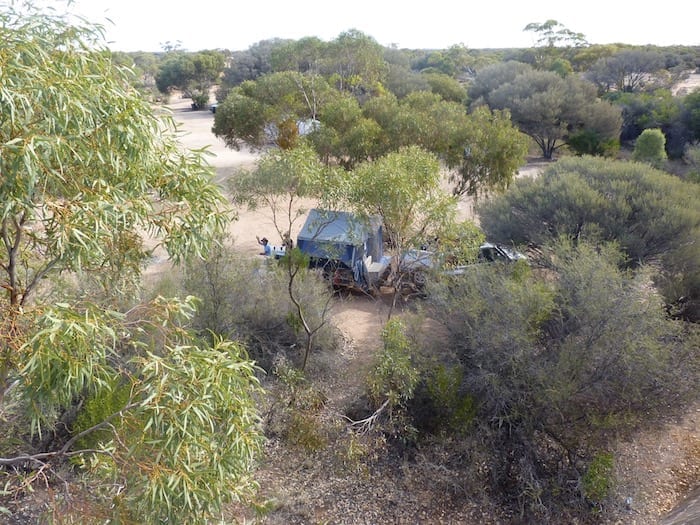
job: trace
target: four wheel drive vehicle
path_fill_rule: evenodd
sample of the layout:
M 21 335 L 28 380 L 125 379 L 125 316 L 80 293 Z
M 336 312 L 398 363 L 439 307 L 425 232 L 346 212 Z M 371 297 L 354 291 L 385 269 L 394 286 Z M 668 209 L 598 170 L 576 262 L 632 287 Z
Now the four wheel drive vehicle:
M 478 256 L 478 262 L 514 262 L 520 260 L 527 261 L 527 257 L 521 253 L 504 245 L 486 242 L 480 246 Z M 400 264 L 400 268 L 411 270 L 427 270 L 435 268 L 435 254 L 429 250 L 419 250 L 413 249 L 408 251 L 401 257 Z
M 435 254 L 428 250 L 408 250 L 401 258 L 400 263 L 400 267 L 408 276 L 407 282 L 412 283 L 419 289 L 425 282 L 425 273 L 436 268 L 435 258 Z M 521 260 L 527 261 L 527 257 L 523 254 L 506 246 L 499 244 L 486 242 L 480 246 L 477 261 L 480 263 L 490 263 L 494 262 L 511 263 Z M 441 273 L 445 275 L 461 275 L 472 265 L 463 265 L 441 270 Z
M 482 262 L 514 262 L 520 260 L 527 260 L 527 257 L 523 254 L 503 245 L 491 243 L 485 243 L 480 246 L 478 259 Z

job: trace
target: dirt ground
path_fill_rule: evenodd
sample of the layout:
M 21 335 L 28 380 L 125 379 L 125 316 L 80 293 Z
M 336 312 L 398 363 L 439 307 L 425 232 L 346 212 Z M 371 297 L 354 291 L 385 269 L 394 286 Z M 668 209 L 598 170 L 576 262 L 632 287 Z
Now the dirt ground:
M 655 524 L 700 483 L 700 406 L 696 406 L 682 419 L 660 429 L 651 430 L 640 435 L 633 441 L 622 444 L 616 454 L 617 495 L 618 509 L 609 516 L 601 516 L 601 523 L 621 523 L 637 525 Z M 307 493 L 323 474 L 301 458 L 298 469 L 292 473 L 267 470 L 263 482 L 290 506 L 298 509 L 305 517 L 298 523 L 321 522 L 334 515 L 333 523 L 371 523 L 369 516 L 381 517 L 383 503 L 372 500 L 373 494 L 354 495 L 362 497 L 367 515 L 355 514 L 347 506 L 325 499 Z M 387 314 L 387 302 L 380 300 L 371 301 L 362 297 L 350 297 L 336 305 L 333 311 L 333 320 L 348 342 L 342 356 L 349 372 L 333 379 L 340 383 L 331 387 L 337 394 L 358 378 L 358 367 L 366 364 L 369 356 L 378 346 L 378 336 Z M 211 133 L 214 116 L 210 111 L 191 111 L 189 100 L 177 98 L 169 103 L 176 121 L 180 122 L 185 133 L 181 139 L 183 146 L 190 148 L 208 147 L 212 155 L 210 162 L 216 169 L 216 180 L 223 185 L 239 167 L 252 167 L 258 155 L 250 151 L 237 152 L 229 149 Z M 393 514 L 383 516 L 395 523 L 428 523 L 431 515 L 441 523 L 492 523 L 473 508 L 463 508 L 451 516 L 431 513 L 429 501 L 434 495 L 425 492 L 426 487 L 417 487 L 423 494 L 423 503 L 389 501 Z M 238 219 L 230 225 L 229 232 L 237 250 L 253 257 L 260 257 L 255 235 L 266 236 L 275 245 L 278 241 L 269 211 L 262 208 L 256 211 L 238 210 Z M 519 176 L 536 174 L 547 163 L 535 162 L 521 168 Z M 168 266 L 166 259 L 158 259 L 148 271 L 153 276 L 166 270 Z M 465 201 L 459 204 L 464 217 L 472 215 L 472 202 Z M 336 478 L 333 492 L 356 491 L 357 487 L 340 485 Z M 377 493 L 383 490 L 382 486 L 397 480 L 384 479 L 375 481 Z M 688 86 L 700 85 L 700 75 L 694 75 L 688 82 Z M 423 520 L 401 515 L 415 512 L 425 516 L 427 521 Z M 322 491 L 328 488 L 330 480 L 316 489 Z M 345 513 L 346 521 L 336 521 L 340 513 Z M 287 453 L 280 450 L 269 450 L 271 455 Z M 419 496 L 410 493 L 406 497 L 411 498 Z
M 674 95 L 680 96 L 688 94 L 697 89 L 700 89 L 700 73 L 691 73 L 687 79 L 680 83 L 672 90 Z

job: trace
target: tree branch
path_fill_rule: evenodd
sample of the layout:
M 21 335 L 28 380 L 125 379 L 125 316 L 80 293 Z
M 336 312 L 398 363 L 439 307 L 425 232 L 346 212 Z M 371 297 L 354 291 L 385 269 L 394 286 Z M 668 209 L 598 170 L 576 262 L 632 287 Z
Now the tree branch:
M 33 454 L 25 454 L 18 456 L 7 458 L 0 457 L 0 465 L 12 465 L 25 462 L 43 462 L 42 460 L 51 459 L 64 456 L 70 457 L 87 453 L 98 453 L 111 455 L 110 451 L 95 449 L 83 449 L 75 451 L 69 451 L 70 447 L 79 439 L 91 433 L 101 429 L 111 424 L 111 420 L 121 415 L 125 412 L 140 405 L 137 401 L 127 405 L 119 411 L 112 414 L 101 422 L 77 434 L 67 441 L 60 450 L 56 451 Z

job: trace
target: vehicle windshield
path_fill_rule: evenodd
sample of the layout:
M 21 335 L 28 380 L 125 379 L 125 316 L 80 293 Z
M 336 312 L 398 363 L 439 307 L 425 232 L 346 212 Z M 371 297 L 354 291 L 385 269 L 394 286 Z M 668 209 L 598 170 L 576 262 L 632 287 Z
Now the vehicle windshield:
M 502 246 L 501 247 L 502 251 L 508 255 L 510 259 L 518 259 L 522 257 L 522 255 L 517 252 L 516 251 L 506 247 Z

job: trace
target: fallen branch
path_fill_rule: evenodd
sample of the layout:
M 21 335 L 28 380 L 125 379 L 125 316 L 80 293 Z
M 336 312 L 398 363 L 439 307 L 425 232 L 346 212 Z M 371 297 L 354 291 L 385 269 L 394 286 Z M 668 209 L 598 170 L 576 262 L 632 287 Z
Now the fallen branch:
M 389 399 L 386 399 L 382 405 L 374 412 L 366 418 L 356 421 L 350 419 L 346 417 L 350 422 L 351 428 L 361 434 L 365 434 L 369 432 L 372 428 L 374 424 L 390 403 Z

